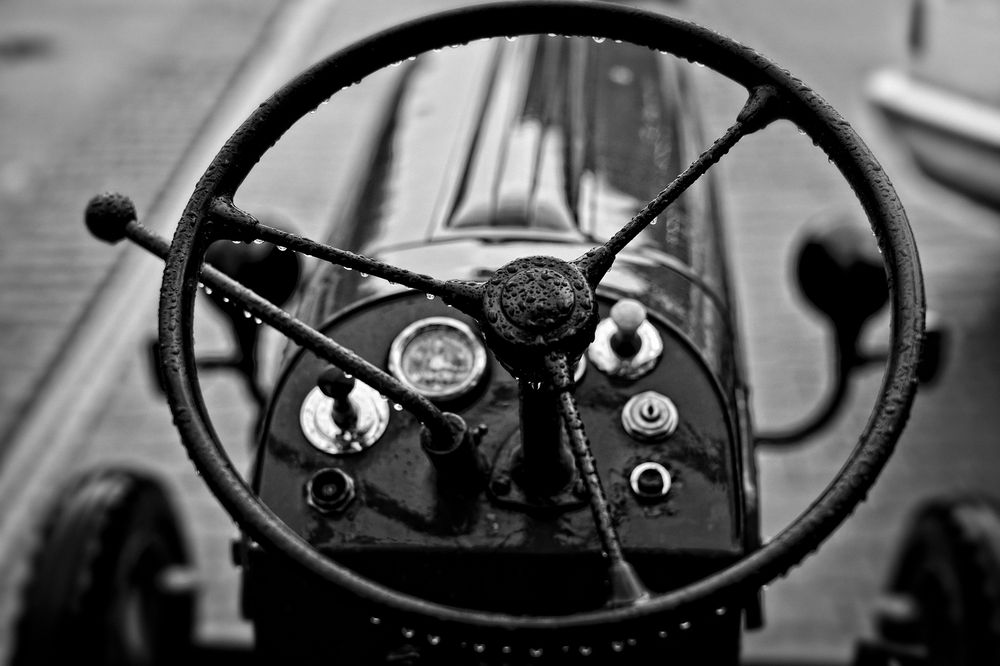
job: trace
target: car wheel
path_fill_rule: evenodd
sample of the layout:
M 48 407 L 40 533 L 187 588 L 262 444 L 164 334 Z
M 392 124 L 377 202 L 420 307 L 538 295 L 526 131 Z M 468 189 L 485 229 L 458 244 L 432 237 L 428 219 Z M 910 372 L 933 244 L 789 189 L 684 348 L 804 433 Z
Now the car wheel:
M 876 642 L 869 649 L 897 659 L 897 663 L 918 663 L 933 666 L 965 666 L 1000 663 L 1000 504 L 984 498 L 935 500 L 918 511 L 904 540 L 879 613 Z M 862 663 L 885 663 L 876 660 Z
M 63 488 L 47 517 L 23 595 L 21 615 L 17 627 L 12 665 L 76 663 L 130 666 L 178 663 L 190 650 L 193 621 L 193 594 L 176 583 L 190 561 L 174 512 L 160 483 L 140 472 L 118 469 L 100 469 L 78 476 Z

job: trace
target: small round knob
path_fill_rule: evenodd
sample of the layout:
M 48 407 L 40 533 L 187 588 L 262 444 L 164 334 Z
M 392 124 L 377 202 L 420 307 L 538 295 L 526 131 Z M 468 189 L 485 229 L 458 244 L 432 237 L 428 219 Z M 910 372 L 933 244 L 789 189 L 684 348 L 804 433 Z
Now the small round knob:
M 356 380 L 352 377 L 350 377 L 337 367 L 330 366 L 320 374 L 317 380 L 317 385 L 323 394 L 331 398 L 336 402 L 341 402 L 347 399 L 349 395 L 354 388 Z
M 612 348 L 619 357 L 626 358 L 632 358 L 643 345 L 637 329 L 646 321 L 646 309 L 642 304 L 633 299 L 626 298 L 618 301 L 610 310 L 610 317 L 616 328 L 616 332 L 612 335 L 611 344 Z
M 113 244 L 122 240 L 126 235 L 126 228 L 129 223 L 137 219 L 136 209 L 130 198 L 122 194 L 109 192 L 97 195 L 92 198 L 85 209 L 85 224 L 91 234 L 100 240 Z

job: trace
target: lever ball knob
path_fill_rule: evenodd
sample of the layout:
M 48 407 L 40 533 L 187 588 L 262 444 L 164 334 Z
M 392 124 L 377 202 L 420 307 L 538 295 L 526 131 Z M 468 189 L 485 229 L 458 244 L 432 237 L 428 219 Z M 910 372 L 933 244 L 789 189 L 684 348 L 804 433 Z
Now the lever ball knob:
M 126 228 L 129 223 L 137 219 L 136 209 L 130 198 L 122 194 L 109 192 L 94 196 L 88 204 L 85 210 L 85 224 L 91 234 L 100 240 L 113 244 L 122 240 L 126 235 Z
M 620 300 L 611 308 L 610 317 L 615 325 L 616 329 L 611 341 L 612 348 L 621 358 L 629 358 L 635 355 L 641 347 L 641 339 L 638 333 L 638 329 L 646 321 L 646 309 L 642 304 L 633 299 L 626 298 Z
M 317 385 L 323 394 L 333 399 L 335 403 L 343 403 L 348 397 L 354 388 L 356 380 L 352 377 L 348 377 L 342 370 L 334 366 L 330 366 L 321 373 L 317 380 Z

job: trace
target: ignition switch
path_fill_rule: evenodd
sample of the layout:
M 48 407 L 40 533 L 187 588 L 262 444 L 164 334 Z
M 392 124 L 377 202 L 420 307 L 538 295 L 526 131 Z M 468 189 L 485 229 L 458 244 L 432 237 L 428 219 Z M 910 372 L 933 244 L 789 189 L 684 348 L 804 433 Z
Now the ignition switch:
M 355 485 L 352 477 L 342 470 L 337 468 L 327 468 L 319 471 L 310 478 L 306 485 L 306 497 L 309 504 L 319 511 L 325 513 L 342 512 L 355 497 Z
M 300 410 L 300 424 L 303 434 L 315 448 L 332 455 L 341 455 L 361 452 L 376 442 L 385 431 L 389 418 L 388 403 L 377 391 L 347 375 L 335 367 L 329 367 L 317 377 L 317 385 L 306 397 Z

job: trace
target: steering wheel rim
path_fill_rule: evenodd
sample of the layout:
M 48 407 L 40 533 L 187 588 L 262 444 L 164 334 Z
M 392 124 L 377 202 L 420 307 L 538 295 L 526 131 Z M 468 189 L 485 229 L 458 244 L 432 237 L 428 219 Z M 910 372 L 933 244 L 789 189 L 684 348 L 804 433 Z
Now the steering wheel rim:
M 513 631 L 528 641 L 552 642 L 541 633 L 556 630 L 590 636 L 592 632 L 634 632 L 636 628 L 662 629 L 664 619 L 684 628 L 785 573 L 820 545 L 864 498 L 891 453 L 907 419 L 916 389 L 916 371 L 923 334 L 924 298 L 918 255 L 905 213 L 881 167 L 851 127 L 826 102 L 792 76 L 749 48 L 692 23 L 612 4 L 527 1 L 478 6 L 445 12 L 397 26 L 349 46 L 305 71 L 259 107 L 222 148 L 198 184 L 177 227 L 166 261 L 160 300 L 159 321 L 167 393 L 176 425 L 192 460 L 221 504 L 251 537 L 292 563 L 390 613 L 406 617 L 408 626 L 433 625 L 435 631 L 461 630 L 464 636 L 510 641 Z M 651 47 L 710 67 L 755 93 L 768 90 L 777 94 L 768 98 L 769 121 L 779 116 L 792 120 L 828 155 L 855 192 L 877 238 L 890 284 L 891 345 L 881 389 L 866 425 L 843 467 L 815 501 L 773 539 L 732 565 L 701 580 L 639 603 L 563 616 L 519 616 L 450 607 L 407 595 L 363 578 L 322 555 L 272 513 L 250 489 L 224 453 L 203 402 L 194 363 L 192 325 L 194 298 L 208 240 L 205 232 L 220 200 L 229 200 L 263 154 L 296 121 L 337 91 L 388 65 L 430 50 L 482 38 L 544 33 L 603 37 Z

